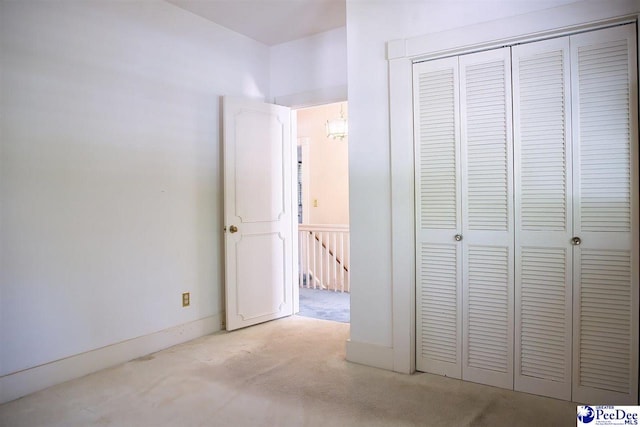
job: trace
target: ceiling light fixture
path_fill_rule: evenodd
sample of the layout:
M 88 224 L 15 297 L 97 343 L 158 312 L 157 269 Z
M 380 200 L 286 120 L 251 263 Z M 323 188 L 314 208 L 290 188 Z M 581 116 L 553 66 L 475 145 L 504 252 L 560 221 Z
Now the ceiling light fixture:
M 326 125 L 326 133 L 328 138 L 337 139 L 343 140 L 348 134 L 348 124 L 347 120 L 344 116 L 342 105 L 341 104 L 340 118 L 329 120 L 327 120 Z

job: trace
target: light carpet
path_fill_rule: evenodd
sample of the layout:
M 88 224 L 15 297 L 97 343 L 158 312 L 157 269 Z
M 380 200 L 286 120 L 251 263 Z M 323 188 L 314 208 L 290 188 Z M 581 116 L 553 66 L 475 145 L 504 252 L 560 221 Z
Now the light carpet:
M 8 427 L 66 426 L 368 426 L 576 426 L 576 406 L 572 403 L 480 385 L 428 374 L 405 375 L 345 362 L 345 342 L 349 334 L 348 324 L 294 316 L 229 333 L 224 332 L 208 336 L 75 380 L 48 389 L 0 406 L 0 425 Z

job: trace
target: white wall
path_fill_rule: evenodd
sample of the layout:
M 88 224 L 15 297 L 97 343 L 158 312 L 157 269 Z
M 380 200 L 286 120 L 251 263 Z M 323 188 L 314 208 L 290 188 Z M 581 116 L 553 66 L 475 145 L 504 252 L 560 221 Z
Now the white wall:
M 307 103 L 307 99 L 311 100 L 310 104 L 325 103 L 346 100 L 347 70 L 347 49 L 346 28 L 343 27 L 308 37 L 274 46 L 270 48 L 271 60 L 270 69 L 271 77 L 270 92 L 273 99 L 277 102 L 283 100 L 283 105 L 300 106 L 297 99 L 304 99 L 303 104 Z M 302 98 L 296 98 L 293 103 L 288 102 L 290 95 L 308 94 Z
M 347 102 L 341 102 L 297 110 L 297 121 L 298 139 L 304 141 L 303 153 L 307 153 L 308 161 L 303 163 L 304 172 L 303 181 L 306 177 L 308 181 L 303 183 L 303 188 L 308 190 L 309 206 L 303 214 L 303 221 L 308 224 L 349 224 L 348 165 L 348 135 L 343 140 L 326 137 L 326 122 L 331 119 L 339 118 L 342 111 L 344 117 L 348 118 Z
M 393 178 L 390 173 L 389 106 L 388 64 L 386 60 L 386 42 L 435 33 L 458 28 L 465 32 L 465 26 L 499 19 L 574 2 L 569 0 L 516 1 L 508 0 L 448 1 L 443 0 L 413 1 L 377 1 L 347 0 L 348 78 L 348 94 L 350 114 L 350 142 L 349 146 L 351 243 L 351 342 L 347 352 L 350 360 L 387 367 L 393 365 L 391 349 L 393 344 L 391 260 L 391 200 L 390 185 Z M 380 356 L 374 356 L 375 349 Z M 591 2 L 585 1 L 586 8 Z
M 61 1 L 0 2 L 1 30 L 0 219 L 0 377 L 33 367 L 201 319 L 217 319 L 222 311 L 222 199 L 219 108 L 221 95 L 240 95 L 256 98 L 269 98 L 269 48 L 165 2 Z M 181 308 L 181 292 L 191 291 L 191 307 Z

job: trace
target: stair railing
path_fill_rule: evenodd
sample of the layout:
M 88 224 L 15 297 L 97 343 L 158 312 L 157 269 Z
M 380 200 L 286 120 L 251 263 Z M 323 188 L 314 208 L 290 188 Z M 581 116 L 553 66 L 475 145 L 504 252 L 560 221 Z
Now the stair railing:
M 349 225 L 299 224 L 299 285 L 306 288 L 321 289 L 343 292 L 350 292 L 349 248 L 350 244 L 349 237 Z

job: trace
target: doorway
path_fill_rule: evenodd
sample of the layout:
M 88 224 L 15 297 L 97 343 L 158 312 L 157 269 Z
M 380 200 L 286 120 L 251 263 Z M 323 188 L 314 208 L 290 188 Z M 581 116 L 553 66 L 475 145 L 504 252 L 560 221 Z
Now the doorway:
M 299 310 L 298 315 L 348 323 L 350 319 L 350 265 L 348 169 L 348 133 L 346 127 L 348 117 L 347 102 L 339 102 L 294 110 L 297 126 L 297 178 L 298 222 Z

